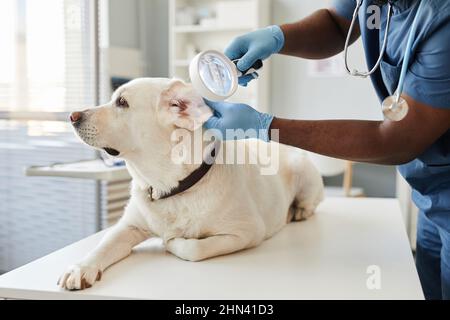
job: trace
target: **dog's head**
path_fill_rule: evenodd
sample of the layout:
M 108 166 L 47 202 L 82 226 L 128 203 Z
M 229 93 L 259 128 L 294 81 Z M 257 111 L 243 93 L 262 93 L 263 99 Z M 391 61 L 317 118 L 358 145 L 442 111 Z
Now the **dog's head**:
M 156 152 L 162 148 L 164 142 L 169 141 L 171 132 L 178 127 L 192 131 L 200 128 L 212 115 L 211 109 L 206 106 L 202 98 L 193 90 L 192 86 L 180 80 L 158 79 L 144 78 L 135 80 L 119 88 L 113 95 L 111 102 L 102 106 L 80 112 L 72 113 L 70 119 L 79 137 L 87 144 L 95 148 L 104 150 L 112 156 L 125 158 L 144 149 Z

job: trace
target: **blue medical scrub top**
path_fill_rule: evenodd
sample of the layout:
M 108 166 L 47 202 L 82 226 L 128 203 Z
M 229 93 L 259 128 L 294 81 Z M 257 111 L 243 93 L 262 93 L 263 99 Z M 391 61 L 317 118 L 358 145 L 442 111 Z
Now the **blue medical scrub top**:
M 421 0 L 429 3 L 423 7 L 413 47 L 413 53 L 405 82 L 404 93 L 416 100 L 436 108 L 450 108 L 450 0 Z M 400 172 L 413 188 L 413 199 L 417 206 L 431 219 L 446 229 L 450 229 L 450 129 L 414 161 L 399 167 Z M 394 10 L 388 40 L 388 46 L 380 68 L 371 78 L 380 101 L 393 94 L 397 88 L 404 56 L 409 31 L 416 15 L 420 0 L 398 0 L 394 5 Z M 370 30 L 367 26 L 368 19 L 372 17 L 373 11 L 369 6 L 373 5 L 372 0 L 364 0 L 359 13 L 359 20 L 362 38 L 364 45 L 368 67 L 372 68 L 378 59 L 384 36 L 386 25 L 388 6 L 383 6 L 381 10 L 381 28 Z M 356 0 L 334 0 L 334 7 L 338 14 L 350 20 L 356 7 Z

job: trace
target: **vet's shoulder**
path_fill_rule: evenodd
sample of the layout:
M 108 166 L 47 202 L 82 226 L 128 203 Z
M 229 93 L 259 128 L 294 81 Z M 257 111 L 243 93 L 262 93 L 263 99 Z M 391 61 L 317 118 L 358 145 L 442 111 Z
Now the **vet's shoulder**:
M 429 1 L 429 5 L 424 7 L 423 10 L 422 17 L 420 18 L 425 25 L 424 29 L 428 28 L 428 33 L 433 33 L 437 31 L 441 31 L 444 33 L 448 34 L 448 30 L 440 30 L 444 26 L 448 26 L 450 22 L 450 1 L 446 0 L 433 0 Z
M 431 6 L 435 12 L 439 12 L 443 11 L 448 14 L 450 12 L 448 12 L 450 8 L 450 2 L 447 0 L 431 0 L 429 2 Z

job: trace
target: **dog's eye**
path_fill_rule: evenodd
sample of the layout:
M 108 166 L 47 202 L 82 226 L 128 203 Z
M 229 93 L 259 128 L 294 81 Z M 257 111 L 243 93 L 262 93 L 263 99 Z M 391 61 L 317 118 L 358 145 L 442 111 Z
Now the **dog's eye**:
M 117 100 L 116 104 L 118 107 L 123 108 L 129 108 L 129 107 L 128 103 L 126 99 L 122 97 L 121 97 Z

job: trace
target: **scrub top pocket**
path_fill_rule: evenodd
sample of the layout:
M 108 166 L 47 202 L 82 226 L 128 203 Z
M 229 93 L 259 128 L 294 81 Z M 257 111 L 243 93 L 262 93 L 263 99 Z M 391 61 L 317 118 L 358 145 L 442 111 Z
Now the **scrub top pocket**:
M 381 62 L 381 72 L 384 83 L 390 95 L 393 95 L 397 89 L 400 77 L 402 66 L 401 64 L 397 66 L 392 65 L 387 62 L 383 60 Z

